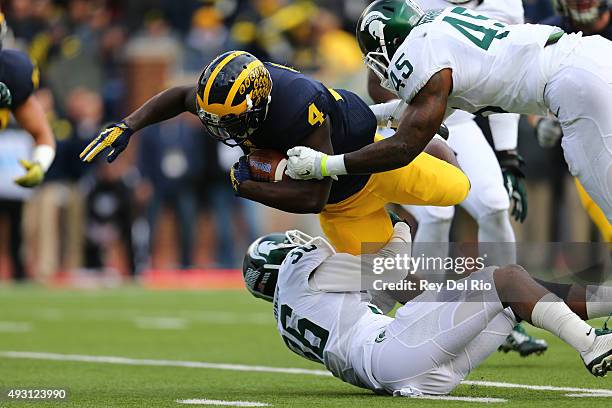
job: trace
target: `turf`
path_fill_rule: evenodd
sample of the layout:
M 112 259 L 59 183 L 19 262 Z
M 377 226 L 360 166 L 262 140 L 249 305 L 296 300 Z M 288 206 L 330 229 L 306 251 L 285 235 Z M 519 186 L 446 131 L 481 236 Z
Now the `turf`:
M 29 286 L 0 289 L 0 351 L 23 351 L 71 354 L 117 356 L 145 359 L 163 359 L 318 369 L 323 367 L 302 359 L 286 349 L 276 332 L 270 305 L 255 299 L 243 291 L 208 292 L 151 292 L 134 287 L 96 291 L 53 291 Z M 263 402 L 278 407 L 382 407 L 408 406 L 459 407 L 476 405 L 463 402 L 413 400 L 380 396 L 345 384 L 334 378 L 300 374 L 284 374 L 230 371 L 217 369 L 135 366 L 76 362 L 0 358 L 0 388 L 68 388 L 70 395 L 67 402 L 16 402 L 0 400 L 0 408 L 33 406 L 84 407 L 182 407 L 175 400 L 208 399 Z M 612 378 L 597 379 L 589 376 L 575 353 L 567 345 L 537 330 L 552 347 L 544 356 L 523 358 L 510 354 L 497 353 L 470 375 L 469 379 L 538 385 L 612 389 Z M 610 407 L 612 398 L 571 398 L 558 391 L 537 391 L 462 385 L 452 395 L 459 396 L 503 398 L 509 401 L 498 406 L 561 407 L 568 406 Z M 28 324 L 30 329 L 22 332 L 9 330 L 16 325 Z

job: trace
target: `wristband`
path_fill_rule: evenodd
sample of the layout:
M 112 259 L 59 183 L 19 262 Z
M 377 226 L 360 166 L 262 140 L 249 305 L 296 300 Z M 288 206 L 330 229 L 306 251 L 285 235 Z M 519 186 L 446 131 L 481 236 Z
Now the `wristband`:
M 344 154 L 340 155 L 324 156 L 321 161 L 321 174 L 325 177 L 332 176 L 346 175 L 347 173 L 346 168 L 344 162 Z
M 55 155 L 55 149 L 51 146 L 42 144 L 36 146 L 33 151 L 32 158 L 33 161 L 39 163 L 44 172 L 46 173 L 53 162 Z

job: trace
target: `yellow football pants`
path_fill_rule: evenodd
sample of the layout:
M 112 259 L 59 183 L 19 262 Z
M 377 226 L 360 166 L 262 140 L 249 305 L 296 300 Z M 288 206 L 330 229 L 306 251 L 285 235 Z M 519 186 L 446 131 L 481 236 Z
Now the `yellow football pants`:
M 374 251 L 383 247 L 392 235 L 393 227 L 385 206 L 390 203 L 409 205 L 453 206 L 459 204 L 467 197 L 470 187 L 469 180 L 461 170 L 446 162 L 438 159 L 426 153 L 422 153 L 406 167 L 387 172 L 373 174 L 364 188 L 340 203 L 327 205 L 319 216 L 322 229 L 337 251 L 359 255 L 362 251 L 362 243 L 368 243 L 368 248 Z
M 595 224 L 599 230 L 605 242 L 612 243 L 612 225 L 608 221 L 604 213 L 591 198 L 585 190 L 577 178 L 576 177 L 575 182 L 579 196 L 583 206 L 591 219 Z

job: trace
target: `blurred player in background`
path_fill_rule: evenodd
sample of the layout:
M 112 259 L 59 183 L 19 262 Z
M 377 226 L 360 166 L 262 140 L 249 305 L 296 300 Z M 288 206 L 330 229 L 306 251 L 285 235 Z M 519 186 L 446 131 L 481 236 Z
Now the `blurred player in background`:
M 309 237 L 296 231 L 284 234 L 273 234 L 260 238 L 249 247 L 243 265 L 243 276 L 248 290 L 256 297 L 272 302 L 279 332 L 288 348 L 302 357 L 323 364 L 336 377 L 356 386 L 396 396 L 445 395 L 455 389 L 466 376 L 494 353 L 519 318 L 528 321 L 565 341 L 579 353 L 589 373 L 599 377 L 612 370 L 612 331 L 590 327 L 584 319 L 604 316 L 612 310 L 609 295 L 611 288 L 598 286 L 556 285 L 535 281 L 521 266 L 487 267 L 460 281 L 473 289 L 457 290 L 405 291 L 404 295 L 413 299 L 397 310 L 394 318 L 383 315 L 380 310 L 362 290 L 361 270 L 369 259 L 335 252 L 325 239 Z M 389 244 L 375 256 L 385 261 L 411 254 L 410 228 L 403 222 L 396 224 Z M 406 271 L 389 269 L 386 282 L 400 282 Z M 491 284 L 490 290 L 474 290 L 473 283 Z M 603 297 L 592 298 L 589 293 L 600 293 Z M 408 275 L 407 280 L 419 284 Z
M 23 176 L 16 179 L 15 183 L 23 187 L 35 187 L 43 181 L 45 173 L 51 165 L 55 156 L 55 141 L 45 113 L 33 93 L 37 89 L 39 81 L 39 74 L 37 69 L 26 54 L 16 50 L 3 49 L 2 46 L 8 30 L 4 16 L 0 11 L 0 130 L 4 129 L 9 125 L 10 113 L 14 116 L 20 127 L 31 134 L 36 144 L 30 161 L 24 157 L 20 162 L 26 172 Z
M 220 141 L 231 146 L 240 146 L 246 154 L 253 149 L 274 149 L 282 152 L 301 144 L 333 154 L 354 151 L 373 142 L 377 124 L 375 116 L 366 104 L 353 92 L 331 89 L 291 68 L 263 62 L 243 50 L 221 54 L 206 67 L 196 86 L 177 87 L 166 90 L 150 100 L 122 121 L 104 130 L 80 155 L 83 160 L 89 162 L 105 149 L 111 148 L 107 161 L 112 162 L 126 147 L 133 132 L 186 111 L 199 116 L 208 133 Z M 425 153 L 416 158 L 413 164 L 385 174 L 341 177 L 335 182 L 330 178 L 305 182 L 289 180 L 278 183 L 257 182 L 252 180 L 246 157 L 242 157 L 231 171 L 231 181 L 237 195 L 291 213 L 320 213 L 321 227 L 339 251 L 360 254 L 364 242 L 384 244 L 392 234 L 391 221 L 384 207 L 389 203 L 440 205 L 453 205 L 463 201 L 469 190 L 469 182 L 466 176 L 455 166 Z
M 612 2 L 605 0 L 558 0 L 558 9 L 560 15 L 550 17 L 540 23 L 555 26 L 562 28 L 567 34 L 581 32 L 585 35 L 598 35 L 612 41 Z M 551 114 L 546 117 L 534 116 L 530 117 L 530 121 L 535 128 L 539 144 L 545 148 L 551 148 L 557 145 L 563 134 L 560 122 Z M 598 228 L 606 242 L 612 242 L 612 226 L 601 209 L 596 205 L 576 178 L 576 186 L 581 200 L 590 217 Z
M 461 204 L 478 224 L 478 241 L 482 243 L 496 242 L 500 243 L 496 257 L 502 265 L 517 262 L 514 245 L 515 237 L 508 215 L 511 201 L 513 205 L 512 215 L 522 223 L 527 215 L 527 196 L 523 174 L 520 168 L 522 161 L 518 154 L 518 125 L 520 114 L 496 114 L 488 116 L 496 152 L 491 147 L 480 127 L 476 124 L 474 115 L 464 111 L 456 111 L 445 121 L 450 133 L 448 144 L 456 154 L 459 164 L 471 181 L 471 190 L 466 200 Z M 420 252 L 443 256 L 447 253 L 452 221 L 455 211 L 453 207 L 411 206 L 407 210 L 419 221 L 414 243 L 423 243 L 419 248 Z M 416 0 L 424 10 L 442 9 L 456 3 L 509 24 L 524 24 L 524 14 L 521 0 L 504 1 L 486 0 L 465 1 L 451 0 Z M 542 353 L 547 350 L 547 343 L 541 339 L 536 339 L 528 335 L 521 325 L 517 325 L 501 349 L 505 351 L 514 350 L 525 356 L 535 353 Z M 381 87 L 379 78 L 370 69 L 368 88 L 371 97 L 379 104 L 398 99 L 396 95 Z M 394 134 L 393 129 L 388 129 L 388 136 Z M 375 113 L 379 112 L 379 107 L 373 106 Z M 439 248 L 431 243 L 443 243 Z

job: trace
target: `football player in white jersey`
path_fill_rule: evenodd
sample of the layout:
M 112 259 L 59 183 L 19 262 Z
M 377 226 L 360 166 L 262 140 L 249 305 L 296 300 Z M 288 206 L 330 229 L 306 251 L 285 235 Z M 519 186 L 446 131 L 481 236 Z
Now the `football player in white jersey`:
M 523 174 L 520 168 L 521 160 L 518 154 L 518 128 L 520 115 L 511 113 L 490 115 L 489 120 L 496 152 L 492 149 L 481 129 L 476 123 L 474 115 L 463 111 L 456 111 L 445 122 L 449 130 L 448 144 L 456 154 L 459 164 L 470 180 L 471 190 L 466 200 L 460 204 L 478 224 L 478 240 L 483 243 L 498 242 L 496 257 L 498 264 L 510 264 L 516 262 L 514 243 L 515 235 L 509 219 L 509 210 L 512 202 L 512 215 L 519 221 L 523 222 L 527 215 L 527 197 Z M 416 206 L 406 206 L 407 210 L 415 217 L 419 225 L 415 237 L 415 243 L 424 243 L 418 250 L 431 255 L 443 255 L 448 252 L 451 225 L 455 211 L 454 207 Z M 416 0 L 415 2 L 425 10 L 445 9 L 454 3 L 509 24 L 524 24 L 524 10 L 521 0 L 500 1 L 496 0 Z M 515 351 L 522 356 L 544 353 L 548 347 L 546 341 L 529 336 L 521 325 L 517 325 L 501 348 L 504 352 Z M 377 104 L 371 107 L 383 127 L 387 125 L 389 115 L 394 115 L 388 109 L 394 105 L 385 103 L 398 98 L 394 94 L 381 88 L 379 78 L 370 70 L 368 89 L 371 96 Z M 393 128 L 380 129 L 381 135 L 392 136 L 394 132 Z
M 365 10 L 358 24 L 358 38 L 368 65 L 381 78 L 381 85 L 393 91 L 408 104 L 394 136 L 346 155 L 328 156 L 303 148 L 292 149 L 287 172 L 295 178 L 305 178 L 383 172 L 403 166 L 412 161 L 432 138 L 441 123 L 457 109 L 480 115 L 506 112 L 545 115 L 550 109 L 561 122 L 564 134 L 562 144 L 570 172 L 580 180 L 585 189 L 604 212 L 608 220 L 612 222 L 612 42 L 598 36 L 584 37 L 580 34 L 564 34 L 560 28 L 542 25 L 507 25 L 459 6 L 425 13 L 411 0 L 377 0 Z
M 414 294 L 409 302 L 397 310 L 394 318 L 383 315 L 362 290 L 361 277 L 364 258 L 336 252 L 324 238 L 312 238 L 293 230 L 285 234 L 273 234 L 258 239 L 248 249 L 243 266 L 245 285 L 254 296 L 273 302 L 277 328 L 288 348 L 303 357 L 323 364 L 335 376 L 348 383 L 375 391 L 400 396 L 439 395 L 448 394 L 476 367 L 498 348 L 519 317 L 558 336 L 578 351 L 589 372 L 599 377 L 612 369 L 612 330 L 591 328 L 583 319 L 604 316 L 612 309 L 611 287 L 580 287 L 576 285 L 550 285 L 565 294 L 556 295 L 549 290 L 546 283 L 537 283 L 521 266 L 487 267 L 459 281 L 470 289 L 456 291 L 447 286 Z M 410 228 L 403 222 L 395 224 L 392 240 L 376 255 L 386 262 L 410 253 Z

